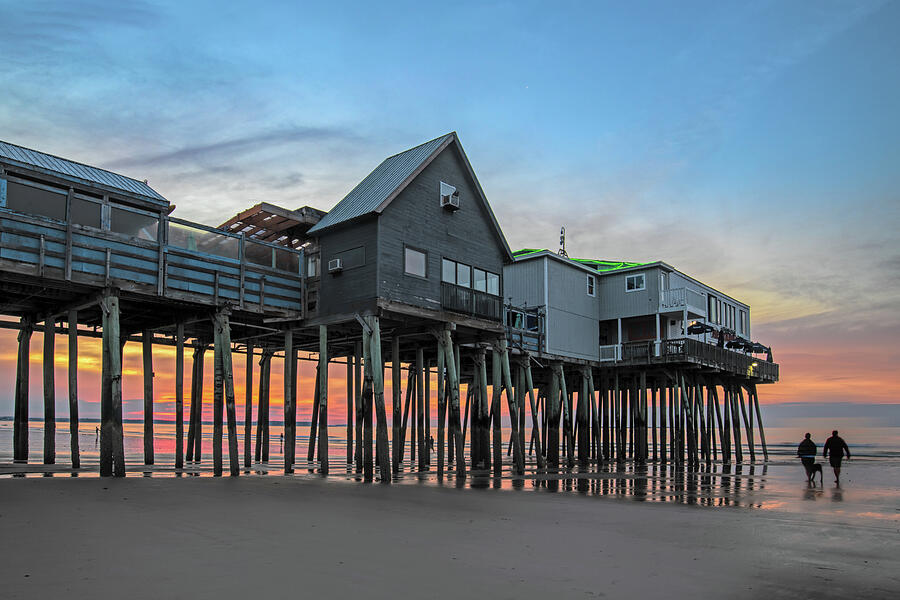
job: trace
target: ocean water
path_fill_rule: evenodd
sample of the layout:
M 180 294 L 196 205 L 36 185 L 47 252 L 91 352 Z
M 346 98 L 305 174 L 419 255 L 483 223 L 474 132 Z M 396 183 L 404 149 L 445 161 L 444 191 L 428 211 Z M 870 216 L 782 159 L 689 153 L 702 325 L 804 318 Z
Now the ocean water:
M 804 519 L 851 522 L 893 527 L 900 525 L 900 427 L 878 427 L 844 418 L 841 422 L 791 424 L 784 427 L 769 427 L 766 431 L 769 459 L 765 462 L 757 438 L 756 461 L 751 463 L 745 439 L 743 463 L 726 466 L 716 463 L 696 469 L 653 461 L 644 466 L 632 464 L 603 464 L 549 473 L 538 469 L 533 456 L 528 457 L 525 476 L 512 476 L 505 447 L 503 476 L 470 471 L 464 480 L 458 480 L 450 468 L 441 479 L 436 474 L 436 452 L 429 470 L 420 473 L 410 461 L 408 444 L 400 472 L 395 477 L 395 485 L 426 485 L 523 492 L 576 494 L 650 503 L 677 503 L 701 507 L 777 511 L 802 515 Z M 56 466 L 42 465 L 43 435 L 42 422 L 31 422 L 29 464 L 12 464 L 12 422 L 0 422 L 0 478 L 29 477 L 97 477 L 99 468 L 99 441 L 94 423 L 82 423 L 79 434 L 82 468 L 76 472 L 70 468 L 68 423 L 57 423 Z M 212 426 L 203 424 L 202 461 L 186 463 L 180 473 L 174 470 L 175 428 L 173 423 L 155 423 L 154 466 L 143 465 L 143 424 L 124 423 L 127 476 L 156 477 L 212 476 Z M 795 454 L 797 445 L 807 430 L 820 447 L 830 433 L 836 427 L 852 449 L 852 459 L 844 462 L 840 487 L 835 484 L 831 469 L 823 458 L 823 483 L 810 487 Z M 346 460 L 345 425 L 337 424 L 330 426 L 328 481 L 338 484 L 358 484 L 364 480 Z M 283 476 L 282 427 L 271 425 L 270 462 L 244 468 L 242 426 L 238 434 L 241 471 L 244 476 Z M 307 463 L 308 436 L 297 435 L 295 478 L 322 478 L 317 462 Z M 228 473 L 227 433 L 223 447 L 224 469 Z M 297 426 L 305 434 L 306 427 Z

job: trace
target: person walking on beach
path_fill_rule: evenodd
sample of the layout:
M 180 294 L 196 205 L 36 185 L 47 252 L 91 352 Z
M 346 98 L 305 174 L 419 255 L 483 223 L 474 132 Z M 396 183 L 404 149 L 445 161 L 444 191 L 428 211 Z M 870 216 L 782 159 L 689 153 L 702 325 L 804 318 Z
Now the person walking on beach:
M 823 449 L 823 457 L 829 458 L 830 465 L 833 469 L 835 476 L 835 482 L 838 486 L 840 483 L 839 479 L 841 468 L 841 464 L 845 453 L 848 460 L 850 459 L 850 452 L 846 443 L 842 438 L 838 436 L 838 431 L 834 430 L 831 437 L 826 440 Z
M 810 473 L 812 468 L 815 463 L 815 458 L 817 454 L 817 446 L 811 439 L 811 434 L 806 432 L 804 440 L 802 440 L 798 446 L 797 455 L 801 458 L 801 462 L 806 470 L 808 480 L 810 477 Z

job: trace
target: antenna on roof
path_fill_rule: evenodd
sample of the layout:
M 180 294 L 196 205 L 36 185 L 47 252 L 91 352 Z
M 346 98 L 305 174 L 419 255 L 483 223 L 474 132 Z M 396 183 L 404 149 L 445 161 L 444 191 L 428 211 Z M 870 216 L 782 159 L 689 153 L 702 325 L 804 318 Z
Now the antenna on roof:
M 566 231 L 564 225 L 560 230 L 560 247 L 558 253 L 561 256 L 568 258 L 568 255 L 566 251 L 565 242 L 565 233 Z

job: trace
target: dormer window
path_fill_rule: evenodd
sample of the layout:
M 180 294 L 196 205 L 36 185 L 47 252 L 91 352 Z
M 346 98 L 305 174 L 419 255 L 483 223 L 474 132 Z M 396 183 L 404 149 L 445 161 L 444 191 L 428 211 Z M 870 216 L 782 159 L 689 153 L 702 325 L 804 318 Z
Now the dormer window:
M 440 203 L 441 207 L 447 210 L 454 211 L 460 209 L 460 197 L 456 187 L 441 181 L 440 184 Z

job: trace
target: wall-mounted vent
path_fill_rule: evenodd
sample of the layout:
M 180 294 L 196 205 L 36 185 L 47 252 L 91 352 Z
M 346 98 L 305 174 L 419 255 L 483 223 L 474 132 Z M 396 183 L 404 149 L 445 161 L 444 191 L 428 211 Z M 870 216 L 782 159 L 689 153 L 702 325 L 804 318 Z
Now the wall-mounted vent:
M 460 207 L 460 200 L 459 193 L 455 187 L 441 181 L 440 186 L 440 203 L 442 208 L 452 211 L 458 210 Z
M 337 273 L 343 271 L 343 261 L 339 258 L 329 260 L 328 265 L 328 273 Z

